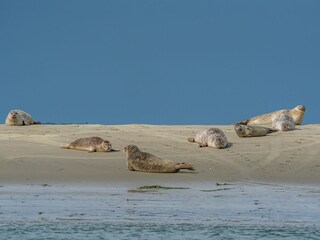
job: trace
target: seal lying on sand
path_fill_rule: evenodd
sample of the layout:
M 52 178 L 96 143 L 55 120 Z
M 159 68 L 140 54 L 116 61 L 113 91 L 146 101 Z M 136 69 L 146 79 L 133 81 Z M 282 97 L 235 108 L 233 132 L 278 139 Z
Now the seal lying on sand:
M 11 110 L 7 116 L 5 123 L 8 126 L 19 126 L 37 124 L 42 124 L 38 121 L 33 120 L 32 116 L 29 114 L 21 110 Z
M 127 165 L 129 170 L 132 171 L 150 172 L 159 173 L 175 173 L 179 171 L 181 169 L 187 169 L 193 171 L 194 171 L 193 165 L 188 163 L 175 163 L 169 160 L 165 160 L 157 157 L 149 153 L 140 151 L 138 147 L 135 145 L 129 145 L 124 148 L 124 149 L 127 159 Z
M 277 130 L 269 128 L 257 126 L 253 126 L 238 124 L 237 123 L 234 127 L 235 131 L 239 137 L 254 137 L 265 136 L 270 133 L 277 131 Z
M 305 106 L 301 105 L 299 105 L 294 108 L 290 110 L 280 110 L 273 112 L 261 115 L 239 122 L 241 124 L 248 125 L 252 124 L 253 125 L 267 124 L 271 124 L 274 118 L 278 116 L 280 114 L 287 114 L 291 115 L 296 125 L 300 125 L 302 123 L 304 116 L 304 114 L 306 110 Z
M 120 151 L 112 149 L 112 146 L 110 142 L 99 137 L 89 137 L 87 138 L 81 138 L 76 140 L 69 144 L 64 144 L 60 145 L 60 148 L 70 149 L 81 150 L 91 152 L 101 152 Z
M 293 118 L 288 114 L 280 114 L 273 120 L 272 125 L 272 127 L 277 130 L 283 131 L 287 131 L 294 130 L 295 128 L 295 126 Z
M 215 128 L 211 128 L 207 130 L 200 130 L 200 131 L 196 133 L 194 138 L 188 138 L 187 140 L 190 142 L 196 142 L 198 143 L 200 147 L 204 147 L 209 146 L 207 147 L 212 147 L 221 149 L 226 147 L 228 145 L 228 141 L 225 135 L 221 129 Z

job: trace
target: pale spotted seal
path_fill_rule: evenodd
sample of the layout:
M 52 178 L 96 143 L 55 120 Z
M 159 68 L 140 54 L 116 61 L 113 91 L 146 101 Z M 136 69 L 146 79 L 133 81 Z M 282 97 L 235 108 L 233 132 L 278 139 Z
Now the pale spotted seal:
M 7 116 L 5 123 L 8 126 L 19 126 L 37 124 L 42 124 L 38 121 L 33 120 L 32 116 L 29 114 L 21 110 L 11 110 Z
M 277 130 L 284 131 L 294 130 L 295 129 L 295 125 L 294 120 L 291 116 L 292 115 L 286 114 L 279 114 L 279 115 L 275 117 L 272 123 L 272 127 Z
M 159 173 L 176 173 L 181 169 L 185 169 L 189 170 L 194 171 L 193 165 L 189 163 L 176 163 L 172 161 L 162 159 L 153 155 L 149 153 L 140 151 L 136 145 L 129 145 L 124 148 L 127 160 L 127 166 L 130 171 L 150 172 Z
M 249 125 L 256 125 L 267 124 L 271 124 L 274 118 L 278 116 L 280 114 L 287 114 L 291 115 L 296 125 L 300 125 L 302 123 L 304 116 L 305 110 L 306 112 L 306 107 L 302 105 L 299 105 L 294 108 L 290 110 L 280 110 L 273 112 L 261 115 L 239 122 L 240 124 Z
M 201 130 L 195 134 L 194 138 L 188 138 L 189 143 L 190 142 L 194 142 L 198 143 L 200 147 L 206 147 L 206 146 L 220 149 L 224 148 L 228 145 L 228 141 L 227 138 L 222 130 L 217 128 L 211 128 L 207 130 Z
M 252 126 L 239 124 L 235 124 L 234 128 L 235 130 L 235 131 L 239 137 L 254 137 L 265 136 L 270 133 L 277 131 L 277 130 L 269 128 L 257 126 Z
M 85 138 L 81 138 L 74 141 L 69 144 L 64 144 L 60 145 L 61 148 L 70 149 L 81 150 L 91 152 L 103 152 L 118 151 L 120 150 L 112 149 L 111 143 L 107 140 L 105 140 L 99 137 L 89 137 Z

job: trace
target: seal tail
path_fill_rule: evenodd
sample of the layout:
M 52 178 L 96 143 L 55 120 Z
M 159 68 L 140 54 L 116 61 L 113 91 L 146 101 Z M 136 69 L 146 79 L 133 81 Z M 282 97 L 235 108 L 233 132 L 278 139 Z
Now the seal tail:
M 271 128 L 269 128 L 268 131 L 268 133 L 271 133 L 279 131 L 279 130 Z
M 177 163 L 175 167 L 176 167 L 177 170 L 184 169 L 190 170 L 191 171 L 195 171 L 195 170 L 192 164 L 188 163 L 184 163 L 184 162 L 182 163 Z
M 195 142 L 195 139 L 191 137 L 190 137 L 186 139 L 190 142 Z
M 70 149 L 70 144 L 62 144 L 61 143 L 60 148 L 66 149 Z
M 120 149 L 111 149 L 110 152 L 116 152 L 120 151 Z

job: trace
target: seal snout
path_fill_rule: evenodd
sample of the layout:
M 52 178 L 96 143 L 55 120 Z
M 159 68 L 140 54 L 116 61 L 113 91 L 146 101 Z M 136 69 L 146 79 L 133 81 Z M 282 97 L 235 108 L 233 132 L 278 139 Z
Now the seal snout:
M 306 107 L 303 105 L 298 105 L 296 108 L 301 111 L 305 112 L 306 111 Z
M 289 128 L 288 124 L 283 124 L 283 126 L 282 130 L 284 131 L 288 131 L 289 129 Z
M 221 149 L 225 147 L 226 145 L 224 139 L 223 139 L 219 137 L 220 138 L 215 138 L 214 140 L 214 144 L 215 144 L 217 148 Z
M 15 112 L 10 112 L 10 118 L 14 119 L 17 118 L 17 113 Z
M 237 130 L 241 130 L 242 129 L 242 125 L 240 123 L 236 123 L 238 124 L 235 124 L 234 128 Z
M 103 146 L 106 150 L 107 151 L 111 151 L 112 150 L 112 146 L 110 142 L 106 140 L 103 142 Z

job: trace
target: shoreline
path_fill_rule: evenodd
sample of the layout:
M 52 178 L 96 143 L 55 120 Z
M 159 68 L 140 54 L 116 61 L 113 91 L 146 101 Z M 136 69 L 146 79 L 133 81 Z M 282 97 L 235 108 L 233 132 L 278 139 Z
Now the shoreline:
M 8 127 L 0 124 L 0 185 L 9 184 L 88 184 L 117 186 L 158 185 L 172 186 L 195 185 L 204 185 L 212 183 L 253 182 L 264 184 L 309 185 L 314 185 L 320 182 L 320 164 L 318 158 L 320 154 L 320 124 L 312 124 L 297 126 L 297 130 L 286 132 L 277 132 L 264 137 L 248 138 L 239 138 L 236 134 L 232 125 L 145 125 L 141 124 L 121 125 L 74 124 L 70 125 L 37 125 L 17 127 Z M 171 174 L 132 172 L 127 169 L 123 148 L 130 144 L 135 144 L 143 151 L 151 153 L 159 157 L 177 162 L 189 162 L 195 165 L 196 172 L 183 171 Z M 231 146 L 225 149 L 199 148 L 195 143 L 190 143 L 185 139 L 194 135 L 199 130 L 217 126 L 224 131 Z M 99 136 L 110 141 L 113 147 L 122 151 L 103 153 L 93 153 L 59 148 L 59 144 L 68 143 L 79 137 Z

